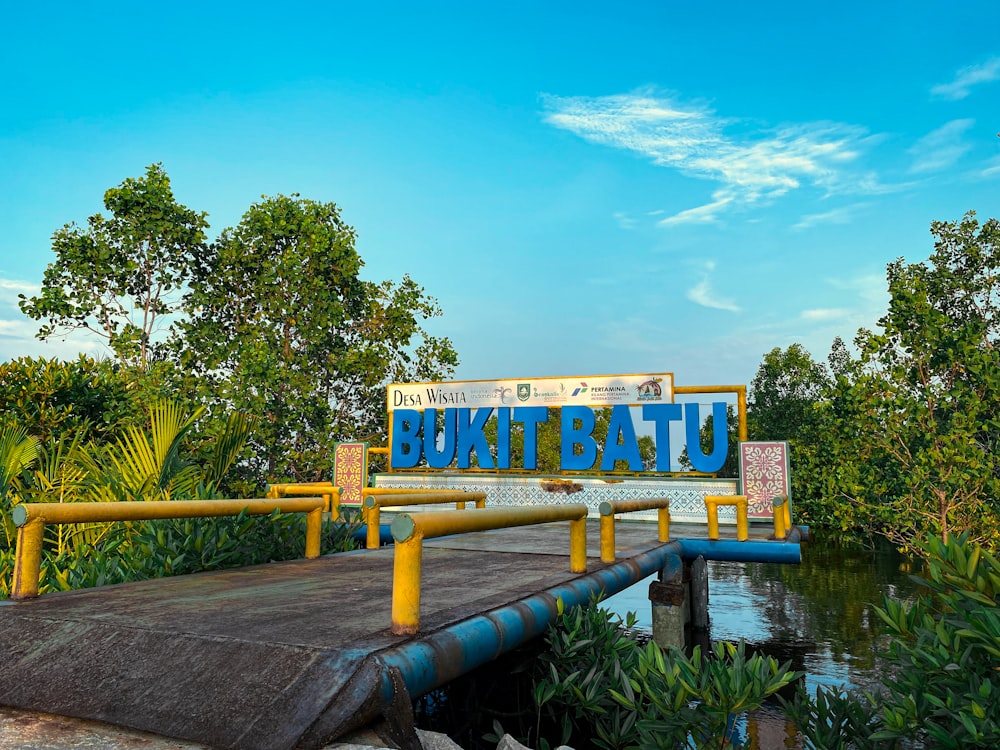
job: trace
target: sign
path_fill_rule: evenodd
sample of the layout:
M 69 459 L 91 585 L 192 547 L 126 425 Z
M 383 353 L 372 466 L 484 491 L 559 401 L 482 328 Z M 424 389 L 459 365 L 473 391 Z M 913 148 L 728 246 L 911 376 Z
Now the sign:
M 437 383 L 392 384 L 388 386 L 387 409 L 406 408 L 422 409 L 451 407 L 572 406 L 607 407 L 623 404 L 673 403 L 673 373 L 657 373 L 643 375 L 586 376 L 580 377 L 477 381 L 457 381 Z
M 713 473 L 723 467 L 728 451 L 727 410 L 725 401 L 710 404 L 715 437 L 709 455 L 702 450 L 700 439 L 702 420 L 698 403 L 675 404 L 672 373 L 406 384 L 391 384 L 386 391 L 390 418 L 390 464 L 393 469 L 414 468 L 424 462 L 431 468 L 536 469 L 538 426 L 550 420 L 550 407 L 558 407 L 561 471 L 587 471 L 594 467 L 600 455 L 600 471 L 614 471 L 616 462 L 625 461 L 632 472 L 645 471 L 639 450 L 632 406 L 654 436 L 657 454 L 653 471 L 670 472 L 670 423 L 683 423 L 688 457 L 695 471 Z M 601 452 L 593 435 L 596 423 L 595 409 L 611 408 L 608 436 Z M 515 431 L 524 436 L 523 466 L 511 466 L 511 435 Z M 493 444 L 487 438 L 487 424 L 495 419 Z

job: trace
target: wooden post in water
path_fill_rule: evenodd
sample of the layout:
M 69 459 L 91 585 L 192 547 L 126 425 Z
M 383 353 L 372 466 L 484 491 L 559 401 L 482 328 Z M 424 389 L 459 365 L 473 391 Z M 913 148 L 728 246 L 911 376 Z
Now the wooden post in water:
M 707 563 L 703 556 L 699 556 L 691 564 L 691 626 L 697 630 L 707 630 L 709 625 L 709 614 L 708 610 L 709 598 L 709 583 Z

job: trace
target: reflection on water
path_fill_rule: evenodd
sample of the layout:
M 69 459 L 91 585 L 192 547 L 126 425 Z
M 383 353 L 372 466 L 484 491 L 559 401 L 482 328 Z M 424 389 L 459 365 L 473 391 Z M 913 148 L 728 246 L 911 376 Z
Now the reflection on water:
M 818 684 L 871 688 L 878 684 L 878 659 L 880 623 L 873 607 L 882 604 L 885 594 L 896 598 L 910 598 L 916 585 L 909 579 L 910 563 L 887 544 L 873 549 L 821 540 L 803 543 L 801 565 L 758 563 L 710 562 L 709 637 L 713 640 L 743 640 L 780 661 L 791 660 L 795 668 L 807 672 L 806 684 L 811 693 Z M 628 611 L 636 612 L 640 627 L 651 628 L 651 609 L 647 598 L 648 580 L 608 599 L 604 605 L 623 615 Z

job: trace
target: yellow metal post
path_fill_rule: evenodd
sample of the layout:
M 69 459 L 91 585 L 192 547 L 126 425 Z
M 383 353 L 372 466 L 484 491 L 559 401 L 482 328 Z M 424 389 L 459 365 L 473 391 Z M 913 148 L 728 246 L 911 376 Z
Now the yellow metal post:
M 746 496 L 738 496 L 736 505 L 737 515 L 737 541 L 747 541 L 749 537 L 748 500 Z
M 787 502 L 785 496 L 778 496 L 773 499 L 773 513 L 774 533 L 775 539 L 785 539 L 787 533 L 787 529 L 785 525 L 785 506 Z
M 317 508 L 307 513 L 307 522 L 305 556 L 308 559 L 314 559 L 320 557 L 320 546 L 323 508 Z
M 417 634 L 419 627 L 422 563 L 422 552 L 423 536 L 417 533 L 405 542 L 396 541 L 394 556 L 394 572 L 392 602 L 392 619 L 391 632 L 396 635 L 412 635 Z
M 718 510 L 716 502 L 716 498 L 712 497 L 706 496 L 705 501 L 707 513 L 707 534 L 709 540 L 719 540 Z
M 574 573 L 586 573 L 586 515 L 584 517 L 570 521 L 570 571 Z
M 11 599 L 18 600 L 37 597 L 39 588 L 40 566 L 45 524 L 44 520 L 40 518 L 35 518 L 20 526 L 16 542 L 15 561 L 11 594 Z
M 613 514 L 606 515 L 602 513 L 600 519 L 600 558 L 602 562 L 610 563 L 615 561 L 616 555 L 615 530 L 615 519 Z
M 670 526 L 670 518 L 669 507 L 665 507 L 658 509 L 658 541 L 665 542 L 669 542 Z
M 366 525 L 366 547 L 369 549 L 378 549 L 380 545 L 380 506 L 376 499 L 372 497 L 366 497 L 363 502 L 362 520 Z

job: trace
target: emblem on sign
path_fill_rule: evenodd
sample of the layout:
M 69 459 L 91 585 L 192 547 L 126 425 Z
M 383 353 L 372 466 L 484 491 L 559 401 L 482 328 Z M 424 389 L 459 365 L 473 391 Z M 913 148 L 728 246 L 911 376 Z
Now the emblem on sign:
M 531 387 L 529 383 L 517 384 L 517 396 L 519 400 L 523 402 L 528 401 L 531 396 Z

